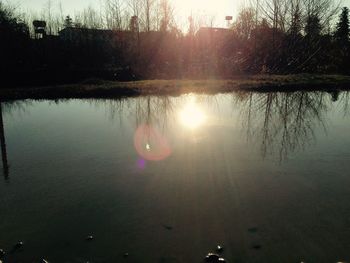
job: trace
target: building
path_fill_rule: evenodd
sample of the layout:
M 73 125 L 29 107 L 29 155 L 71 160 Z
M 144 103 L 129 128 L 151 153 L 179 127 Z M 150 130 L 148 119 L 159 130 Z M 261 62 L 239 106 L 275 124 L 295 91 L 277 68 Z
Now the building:
M 97 29 L 80 28 L 76 27 L 67 27 L 60 31 L 59 32 L 59 36 L 60 40 L 73 42 L 80 43 L 78 42 L 83 42 L 91 40 L 96 41 L 109 41 L 113 39 L 115 35 L 115 33 L 113 30 Z

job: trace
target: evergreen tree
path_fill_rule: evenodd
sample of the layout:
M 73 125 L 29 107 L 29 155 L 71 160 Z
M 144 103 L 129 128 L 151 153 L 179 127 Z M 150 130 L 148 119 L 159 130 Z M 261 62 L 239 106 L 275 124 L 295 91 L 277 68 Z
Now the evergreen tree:
M 338 43 L 344 46 L 348 45 L 349 41 L 350 32 L 349 25 L 349 9 L 346 7 L 344 7 L 340 16 L 339 22 L 338 22 L 336 30 L 335 37 Z
M 322 28 L 318 15 L 310 15 L 307 20 L 306 27 L 305 25 L 305 30 L 306 36 L 312 40 L 316 39 L 320 36 Z
M 346 73 L 350 73 L 350 41 L 349 37 L 350 32 L 349 25 L 349 10 L 346 6 L 342 10 L 335 34 L 335 61 L 336 67 L 338 70 L 338 72 Z
M 72 18 L 68 15 L 68 17 L 67 15 L 64 21 L 64 27 L 67 28 L 73 27 L 73 22 Z

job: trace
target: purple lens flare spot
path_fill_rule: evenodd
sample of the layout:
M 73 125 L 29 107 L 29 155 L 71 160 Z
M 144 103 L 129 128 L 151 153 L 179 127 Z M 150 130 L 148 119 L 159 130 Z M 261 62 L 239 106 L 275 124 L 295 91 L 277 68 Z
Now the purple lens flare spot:
M 144 159 L 140 158 L 141 159 L 138 159 L 137 163 L 137 167 L 142 170 L 145 169 L 146 165 L 146 161 Z

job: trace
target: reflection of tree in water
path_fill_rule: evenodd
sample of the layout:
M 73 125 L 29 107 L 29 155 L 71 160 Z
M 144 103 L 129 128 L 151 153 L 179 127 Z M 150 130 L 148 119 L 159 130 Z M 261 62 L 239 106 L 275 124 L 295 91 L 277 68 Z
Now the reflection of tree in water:
M 108 99 L 104 100 L 100 99 L 88 101 L 97 107 L 104 107 L 108 116 L 109 120 L 114 120 L 119 119 L 120 122 L 122 122 L 125 116 L 130 120 L 134 120 L 137 128 L 140 124 L 155 125 L 164 129 L 167 126 L 168 122 L 172 120 L 176 102 L 176 98 L 173 98 L 165 96 L 146 96 L 142 97 L 132 98 Z
M 102 100 L 100 99 L 91 101 L 97 107 L 103 106 L 106 110 L 108 117 L 112 120 L 119 119 L 121 122 L 124 116 L 131 120 L 135 120 L 136 127 L 142 124 L 153 125 L 158 127 L 163 130 L 167 128 L 169 124 L 176 122 L 176 112 L 183 107 L 190 98 L 191 94 L 179 97 L 159 96 L 148 96 L 133 98 L 112 99 Z M 196 95 L 196 102 L 205 105 L 205 106 L 215 108 L 219 111 L 220 105 L 215 96 L 201 95 Z
M 334 102 L 345 115 L 350 115 L 350 92 L 306 92 L 272 93 L 239 92 L 233 94 L 233 103 L 232 110 L 238 108 L 241 112 L 245 130 L 248 140 L 256 140 L 260 143 L 263 156 L 270 154 L 278 153 L 281 160 L 287 158 L 288 154 L 304 148 L 315 140 L 314 129 L 321 127 L 326 131 L 326 122 L 325 117 Z M 86 100 L 86 102 L 98 108 L 103 107 L 111 120 L 119 119 L 121 126 L 124 119 L 135 123 L 135 129 L 141 125 L 146 125 L 155 127 L 163 132 L 177 122 L 177 113 L 188 102 L 191 95 L 186 95 L 178 97 L 158 96 L 147 96 L 135 98 L 106 99 Z M 5 129 L 3 121 L 3 115 L 11 114 L 15 112 L 21 114 L 27 111 L 29 107 L 36 104 L 31 101 L 18 101 L 9 103 L 2 102 L 1 112 L 1 142 L 3 169 L 6 178 L 9 172 L 5 138 Z M 216 112 L 220 119 L 222 102 L 220 96 L 206 95 L 195 95 L 197 103 Z M 68 100 L 59 100 L 52 103 L 66 103 Z
M 350 92 L 348 91 L 346 92 L 342 92 L 340 95 L 339 101 L 342 107 L 342 111 L 344 112 L 344 116 L 350 115 Z
M 143 124 L 151 125 L 155 125 L 164 130 L 168 125 L 169 121 L 172 121 L 175 101 L 172 98 L 165 96 L 156 97 L 152 96 L 148 96 L 146 97 L 140 98 L 136 101 L 134 115 L 131 111 L 131 116 L 135 115 L 136 121 L 136 126 Z
M 172 121 L 174 106 L 176 99 L 163 96 L 146 96 L 144 97 L 116 100 L 108 100 L 103 103 L 100 100 L 96 101 L 96 105 L 103 105 L 107 111 L 109 118 L 113 120 L 118 118 L 121 122 L 121 126 L 123 126 L 123 120 L 127 119 L 128 124 L 135 121 L 134 146 L 139 156 L 138 165 L 139 168 L 143 169 L 146 161 L 160 161 L 165 159 L 171 155 L 172 150 L 165 135 L 165 131 L 168 127 L 168 123 Z
M 2 160 L 3 172 L 5 179 L 7 179 L 9 175 L 9 169 L 7 157 L 7 153 L 5 137 L 5 133 L 3 119 L 2 103 L 0 101 L 0 134 L 1 152 Z
M 261 149 L 264 157 L 268 154 L 278 153 L 281 160 L 287 158 L 288 154 L 304 148 L 308 144 L 312 143 L 315 139 L 314 129 L 318 126 L 326 130 L 325 114 L 329 109 L 333 97 L 324 92 L 291 92 L 289 93 L 240 93 L 234 97 L 236 103 L 241 106 L 243 124 L 247 130 L 247 136 L 248 140 L 255 139 L 261 140 Z M 341 99 L 348 104 L 348 93 L 341 93 Z
M 35 103 L 31 100 L 23 100 L 19 101 L 15 101 L 1 102 L 3 107 L 2 108 L 2 112 L 4 115 L 8 115 L 13 116 L 14 113 L 17 113 L 15 114 L 21 116 L 26 113 L 27 113 L 29 108 L 33 106 L 34 106 Z
M 326 122 L 325 117 L 333 102 L 337 101 L 337 104 L 341 106 L 341 111 L 348 115 L 349 111 L 349 103 L 350 99 L 349 92 L 336 93 L 316 92 L 300 92 L 272 93 L 240 92 L 233 94 L 233 109 L 238 106 L 242 114 L 241 118 L 244 123 L 245 132 L 249 141 L 256 140 L 261 144 L 261 150 L 264 157 L 269 154 L 273 154 L 278 153 L 280 160 L 286 159 L 288 154 L 304 148 L 307 145 L 315 141 L 315 136 L 314 131 L 318 128 L 322 128 L 326 133 Z M 175 112 L 186 104 L 187 96 L 176 97 L 156 96 L 149 96 L 130 99 L 125 99 L 117 101 L 111 100 L 107 100 L 105 105 L 111 118 L 115 119 L 117 113 L 120 119 L 124 116 L 128 116 L 129 119 L 135 119 L 136 128 L 142 124 L 152 125 L 160 128 L 164 131 L 168 124 L 175 121 L 176 116 Z M 203 106 L 215 111 L 220 115 L 220 103 L 217 96 L 207 95 L 196 95 L 197 102 Z
M 8 114 L 11 115 L 15 112 L 19 113 L 20 114 L 25 113 L 28 108 L 28 107 L 32 105 L 32 102 L 28 100 L 24 100 L 26 101 L 21 101 L 1 102 L 0 100 L 0 138 L 1 150 L 2 162 L 3 172 L 5 179 L 5 180 L 9 179 L 9 168 L 7 152 L 6 140 L 5 133 L 5 127 L 3 117 Z

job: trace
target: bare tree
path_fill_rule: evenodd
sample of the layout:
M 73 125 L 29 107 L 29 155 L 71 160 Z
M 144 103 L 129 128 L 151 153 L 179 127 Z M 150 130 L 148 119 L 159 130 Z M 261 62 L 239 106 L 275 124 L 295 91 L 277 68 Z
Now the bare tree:
M 52 2 L 51 0 L 47 0 L 46 5 L 45 3 L 45 7 L 43 11 L 46 13 L 47 17 L 47 21 L 46 21 L 48 26 L 48 30 L 50 35 L 52 34 L 53 21 L 52 16 Z
M 153 9 L 155 1 L 153 0 L 144 0 L 144 4 L 145 22 L 145 31 L 149 32 L 150 30 L 151 32 L 152 24 L 152 17 Z
M 76 13 L 75 16 L 74 21 L 75 19 L 76 26 L 82 26 L 82 27 L 98 29 L 103 28 L 103 20 L 101 16 L 95 9 L 90 6 L 89 6 L 81 12 Z
M 123 15 L 123 11 L 124 7 L 121 1 L 119 0 L 105 0 L 104 4 L 105 16 L 105 23 L 107 28 L 115 30 L 121 30 L 124 28 L 124 24 L 125 18 Z
M 237 36 L 239 36 L 241 39 L 246 40 L 250 39 L 251 36 L 254 29 L 256 25 L 256 17 L 255 19 L 256 14 L 254 9 L 250 8 L 245 8 L 247 9 L 242 9 L 233 25 L 233 29 Z
M 172 22 L 173 16 L 173 9 L 168 0 L 160 0 L 159 6 L 160 5 L 161 18 L 160 31 L 165 32 L 168 30 Z

